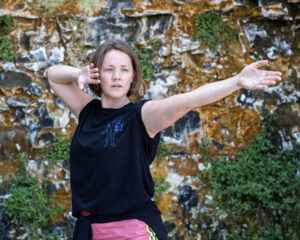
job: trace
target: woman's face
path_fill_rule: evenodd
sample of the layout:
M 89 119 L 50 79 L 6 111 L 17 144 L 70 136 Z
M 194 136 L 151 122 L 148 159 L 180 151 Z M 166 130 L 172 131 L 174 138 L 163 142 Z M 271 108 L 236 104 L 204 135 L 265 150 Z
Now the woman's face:
M 134 73 L 133 68 L 130 57 L 125 53 L 121 51 L 115 49 L 105 53 L 102 65 L 100 68 L 101 92 L 101 97 L 104 97 L 113 99 L 117 99 L 126 97 L 129 90 L 134 77 Z

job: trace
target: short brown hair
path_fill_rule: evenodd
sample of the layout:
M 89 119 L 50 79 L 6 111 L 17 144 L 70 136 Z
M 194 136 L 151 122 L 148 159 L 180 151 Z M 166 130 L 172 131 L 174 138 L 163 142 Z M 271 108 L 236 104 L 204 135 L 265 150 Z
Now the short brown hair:
M 121 51 L 125 53 L 130 57 L 134 72 L 134 77 L 127 95 L 128 96 L 132 95 L 133 93 L 138 91 L 140 87 L 141 83 L 142 77 L 141 69 L 139 61 L 132 47 L 127 43 L 123 41 L 119 40 L 111 40 L 106 42 L 99 47 L 94 54 L 92 58 L 91 63 L 93 63 L 95 67 L 101 68 L 104 58 L 105 54 L 110 51 L 115 49 Z M 101 97 L 101 88 L 100 84 L 89 84 L 89 86 L 92 92 L 98 96 Z

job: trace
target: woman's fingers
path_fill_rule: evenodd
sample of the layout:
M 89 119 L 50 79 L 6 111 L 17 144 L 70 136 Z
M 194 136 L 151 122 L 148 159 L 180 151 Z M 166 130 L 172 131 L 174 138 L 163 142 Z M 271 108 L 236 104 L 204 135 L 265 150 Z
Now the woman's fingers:
M 263 79 L 265 80 L 269 80 L 270 82 L 270 80 L 273 81 L 280 81 L 281 79 L 281 77 L 279 76 L 267 76 Z
M 277 76 L 281 77 L 282 73 L 281 75 L 281 72 L 273 71 L 266 71 L 265 74 L 267 76 Z
M 79 82 L 78 85 L 80 89 L 84 89 L 85 85 L 92 84 L 98 84 L 102 82 L 99 80 L 91 79 L 91 78 L 87 80 L 83 83 L 84 82 Z
M 99 76 L 99 74 L 97 73 L 92 73 L 94 74 L 90 74 L 90 78 L 98 78 Z
M 99 69 L 97 68 L 92 68 L 91 70 L 90 68 L 90 73 L 94 73 L 99 72 Z
M 265 89 L 276 84 L 276 81 L 274 80 L 269 80 L 263 79 L 265 80 L 257 81 L 255 82 L 255 86 L 256 84 L 255 89 L 261 90 L 259 89 Z
M 259 85 L 267 85 L 267 86 L 271 85 L 275 85 L 276 83 L 276 81 L 264 80 L 260 82 Z
M 258 68 L 259 68 L 268 64 L 268 61 L 266 60 L 260 60 L 262 61 L 258 61 L 251 64 L 253 67 Z
M 98 68 L 94 68 L 94 64 L 92 63 L 88 65 L 81 70 L 78 79 L 78 85 L 80 89 L 84 89 L 85 86 L 89 84 L 98 84 L 100 83 L 99 76 L 99 70 Z
M 91 84 L 98 84 L 102 82 L 98 79 L 94 80 L 96 79 L 90 79 L 88 83 Z
M 263 90 L 268 88 L 268 86 L 264 85 L 257 85 L 256 88 L 258 90 Z

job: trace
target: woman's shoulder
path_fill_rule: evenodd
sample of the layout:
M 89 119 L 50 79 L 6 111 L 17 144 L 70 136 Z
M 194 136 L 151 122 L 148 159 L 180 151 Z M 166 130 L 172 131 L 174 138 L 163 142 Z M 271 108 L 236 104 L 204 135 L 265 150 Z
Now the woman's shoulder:
M 147 102 L 153 100 L 151 99 L 141 99 L 139 100 L 138 100 L 134 102 L 135 106 L 140 107 L 140 108 Z
M 101 100 L 96 98 L 94 98 L 86 104 L 81 110 L 79 114 L 79 115 L 78 119 L 80 120 L 84 114 L 88 112 L 92 109 L 99 106 L 100 104 L 101 106 Z

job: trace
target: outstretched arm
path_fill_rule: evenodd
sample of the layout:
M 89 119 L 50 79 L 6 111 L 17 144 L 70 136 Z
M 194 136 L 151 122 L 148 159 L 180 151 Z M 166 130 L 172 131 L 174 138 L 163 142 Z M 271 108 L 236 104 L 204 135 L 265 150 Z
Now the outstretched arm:
M 267 60 L 263 60 L 251 64 L 247 66 L 237 75 L 231 78 L 213 83 L 207 84 L 197 89 L 187 93 L 175 95 L 162 100 L 155 100 L 146 102 L 142 109 L 142 117 L 146 128 L 150 136 L 153 137 L 160 131 L 168 127 L 193 108 L 209 104 L 217 101 L 242 88 L 257 90 L 262 90 L 267 88 L 277 83 L 275 82 L 281 80 L 281 72 L 261 70 L 259 68 L 267 64 Z

